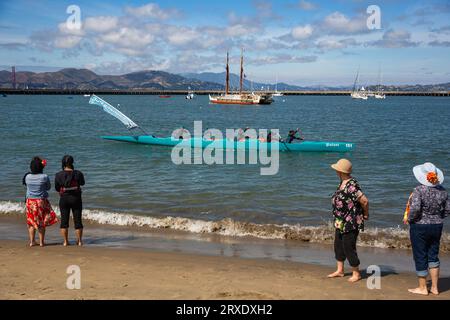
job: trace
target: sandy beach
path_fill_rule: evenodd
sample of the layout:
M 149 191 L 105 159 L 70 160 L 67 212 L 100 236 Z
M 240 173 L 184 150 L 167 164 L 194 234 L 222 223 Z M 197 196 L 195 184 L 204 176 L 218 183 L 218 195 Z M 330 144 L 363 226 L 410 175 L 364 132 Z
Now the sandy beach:
M 143 251 L 70 246 L 66 248 L 53 242 L 44 248 L 36 247 L 30 248 L 22 241 L 4 241 L 0 242 L 0 264 L 2 271 L 0 278 L 0 299 L 178 299 L 334 299 L 450 299 L 450 279 L 444 278 L 441 282 L 442 295 L 425 297 L 414 296 L 407 293 L 408 288 L 416 285 L 416 279 L 413 273 L 397 274 L 382 274 L 381 290 L 369 290 L 366 286 L 367 279 L 355 284 L 348 283 L 346 278 L 329 280 L 325 277 L 333 268 L 298 263 L 282 262 L 259 259 L 246 259 Z M 66 271 L 69 265 L 79 265 L 81 272 L 81 290 L 66 289 L 67 276 Z

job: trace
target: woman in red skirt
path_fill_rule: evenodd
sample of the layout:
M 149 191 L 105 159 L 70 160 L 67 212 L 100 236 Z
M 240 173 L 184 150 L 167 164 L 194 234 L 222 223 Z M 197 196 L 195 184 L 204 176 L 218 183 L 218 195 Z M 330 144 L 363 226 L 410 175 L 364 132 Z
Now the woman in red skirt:
M 48 199 L 48 192 L 51 187 L 50 178 L 42 172 L 46 165 L 46 161 L 38 157 L 34 157 L 31 162 L 30 167 L 31 172 L 24 177 L 24 182 L 27 186 L 26 207 L 27 221 L 30 240 L 30 247 L 37 245 L 35 238 L 36 229 L 39 233 L 39 243 L 42 248 L 45 244 L 45 233 L 46 227 L 50 226 L 58 222 L 55 212 L 54 212 Z

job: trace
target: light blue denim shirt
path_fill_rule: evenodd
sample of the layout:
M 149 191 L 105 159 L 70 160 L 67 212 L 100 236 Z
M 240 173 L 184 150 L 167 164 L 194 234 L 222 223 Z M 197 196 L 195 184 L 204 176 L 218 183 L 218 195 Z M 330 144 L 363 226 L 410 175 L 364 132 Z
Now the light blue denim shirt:
M 27 186 L 27 198 L 32 199 L 45 199 L 49 196 L 47 191 L 51 189 L 51 183 L 48 175 L 44 174 L 28 174 L 25 179 L 25 182 Z

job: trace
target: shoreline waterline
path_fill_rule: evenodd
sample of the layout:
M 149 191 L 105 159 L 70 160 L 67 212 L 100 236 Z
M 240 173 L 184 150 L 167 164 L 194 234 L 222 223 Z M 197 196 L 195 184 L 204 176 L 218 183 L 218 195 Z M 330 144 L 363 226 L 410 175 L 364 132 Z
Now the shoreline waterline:
M 334 228 L 330 222 L 315 226 L 311 226 L 299 224 L 260 224 L 234 220 L 230 218 L 218 220 L 190 219 L 191 218 L 164 216 L 166 217 L 147 216 L 98 210 L 85 209 L 83 213 L 83 219 L 92 223 L 99 225 L 126 227 L 134 227 L 149 231 L 154 230 L 167 230 L 178 231 L 195 234 L 202 234 L 235 237 L 240 238 L 252 238 L 270 240 L 289 240 L 306 243 L 332 244 L 334 240 Z M 360 235 L 358 243 L 360 247 L 391 249 L 410 249 L 409 229 L 405 228 L 374 228 L 368 227 Z M 26 209 L 22 203 L 6 201 L 0 201 L 0 215 L 20 215 Z M 441 252 L 450 253 L 450 234 L 444 231 L 441 243 Z M 55 207 L 58 217 L 60 211 Z

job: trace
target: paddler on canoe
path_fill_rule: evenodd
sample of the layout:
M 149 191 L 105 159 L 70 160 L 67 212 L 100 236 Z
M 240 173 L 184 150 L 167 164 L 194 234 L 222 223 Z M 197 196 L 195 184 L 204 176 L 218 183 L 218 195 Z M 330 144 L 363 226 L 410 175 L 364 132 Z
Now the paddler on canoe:
M 290 130 L 287 138 L 286 143 L 290 144 L 294 142 L 294 140 L 304 141 L 303 135 L 302 135 L 300 130 L 298 127 L 297 130 Z M 296 135 L 299 134 L 299 136 Z

